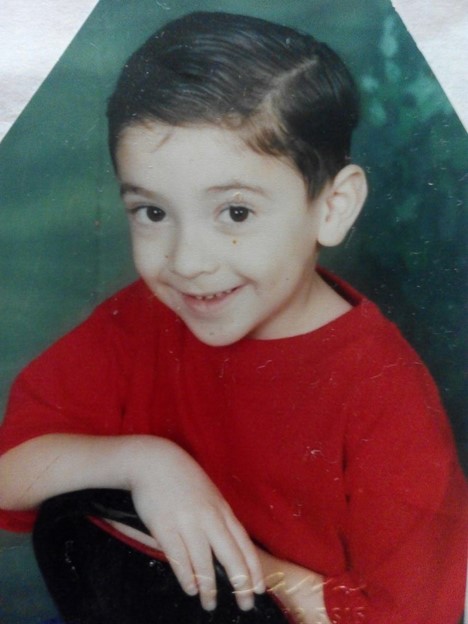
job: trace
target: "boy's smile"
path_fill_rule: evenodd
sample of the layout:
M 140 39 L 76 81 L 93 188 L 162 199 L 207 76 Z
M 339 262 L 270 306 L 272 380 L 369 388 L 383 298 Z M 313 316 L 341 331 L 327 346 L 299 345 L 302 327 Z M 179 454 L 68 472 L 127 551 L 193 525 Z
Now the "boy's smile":
M 158 298 L 176 312 L 201 341 L 216 346 L 229 344 L 245 337 L 264 339 L 280 338 L 304 333 L 327 321 L 318 302 L 319 295 L 337 302 L 314 270 L 320 226 L 326 206 L 325 192 L 311 202 L 301 175 L 286 161 L 256 152 L 246 146 L 235 132 L 211 126 L 170 127 L 155 123 L 144 123 L 124 129 L 116 156 L 123 198 L 129 214 L 135 263 L 139 274 Z

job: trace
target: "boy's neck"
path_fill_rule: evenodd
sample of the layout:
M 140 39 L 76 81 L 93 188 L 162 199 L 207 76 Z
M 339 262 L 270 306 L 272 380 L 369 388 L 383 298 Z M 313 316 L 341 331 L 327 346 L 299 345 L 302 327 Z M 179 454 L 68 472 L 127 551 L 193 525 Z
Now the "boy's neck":
M 317 272 L 313 285 L 314 289 L 311 306 L 309 310 L 310 316 L 309 318 L 311 326 L 309 331 L 313 331 L 335 320 L 352 309 L 352 305 L 341 295 Z
M 309 283 L 308 289 L 304 291 L 302 301 L 296 303 L 295 312 L 283 317 L 280 322 L 269 326 L 265 332 L 263 328 L 256 334 L 249 337 L 264 340 L 268 340 L 293 337 L 308 334 L 332 322 L 352 309 L 352 304 L 348 301 L 317 271 L 313 269 L 313 276 Z

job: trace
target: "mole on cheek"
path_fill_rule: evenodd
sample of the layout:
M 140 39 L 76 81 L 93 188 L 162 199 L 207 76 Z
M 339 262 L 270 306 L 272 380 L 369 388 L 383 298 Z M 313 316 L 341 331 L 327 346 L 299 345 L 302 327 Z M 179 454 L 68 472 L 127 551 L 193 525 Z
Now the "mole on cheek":
M 235 239 L 233 239 L 232 242 L 233 245 L 237 245 L 237 240 Z

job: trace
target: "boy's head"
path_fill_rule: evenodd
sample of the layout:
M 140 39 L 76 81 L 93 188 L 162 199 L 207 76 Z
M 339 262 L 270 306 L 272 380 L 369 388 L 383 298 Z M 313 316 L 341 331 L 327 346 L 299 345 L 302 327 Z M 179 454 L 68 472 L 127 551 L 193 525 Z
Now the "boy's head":
M 358 122 L 358 98 L 352 78 L 341 60 L 328 46 L 292 29 L 251 17 L 221 13 L 200 13 L 188 15 L 172 22 L 155 33 L 126 63 L 108 106 L 109 142 L 113 163 L 121 133 L 127 126 L 153 121 L 175 126 L 214 125 L 236 130 L 250 148 L 260 152 L 286 158 L 294 163 L 306 182 L 310 198 L 316 197 L 322 189 L 348 162 L 352 132 Z
M 352 81 L 341 61 L 326 46 L 292 30 L 249 17 L 220 14 L 198 13 L 176 20 L 152 37 L 128 62 L 109 104 L 110 146 L 129 218 L 136 269 L 156 297 L 177 313 L 199 339 L 213 346 L 227 345 L 244 337 L 274 339 L 308 332 L 346 311 L 348 305 L 318 277 L 315 267 L 319 245 L 338 245 L 356 218 L 367 190 L 362 169 L 348 163 L 351 132 L 357 121 L 357 103 Z

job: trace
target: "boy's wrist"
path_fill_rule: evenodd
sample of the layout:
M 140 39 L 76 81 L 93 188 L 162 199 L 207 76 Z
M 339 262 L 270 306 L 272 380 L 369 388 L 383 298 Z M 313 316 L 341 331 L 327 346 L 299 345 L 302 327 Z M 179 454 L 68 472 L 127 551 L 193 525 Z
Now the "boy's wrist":
M 117 460 L 119 466 L 119 470 L 123 480 L 123 488 L 131 491 L 134 487 L 137 476 L 142 467 L 142 463 L 150 451 L 151 443 L 150 436 L 142 435 L 129 435 L 123 437 L 121 446 L 118 452 L 119 456 Z
M 293 619 L 295 624 L 330 624 L 324 603 L 323 594 L 323 586 L 324 580 L 322 575 L 287 561 L 282 560 L 268 553 L 262 551 L 260 557 L 265 576 L 265 582 L 269 591 L 273 593 L 289 616 Z
M 171 441 L 162 437 L 147 435 L 130 435 L 124 437 L 119 462 L 119 467 L 124 480 L 124 488 L 132 491 L 143 475 L 146 475 L 151 465 L 160 464 L 164 461 L 164 456 L 167 451 L 174 450 L 182 452 L 181 448 Z

